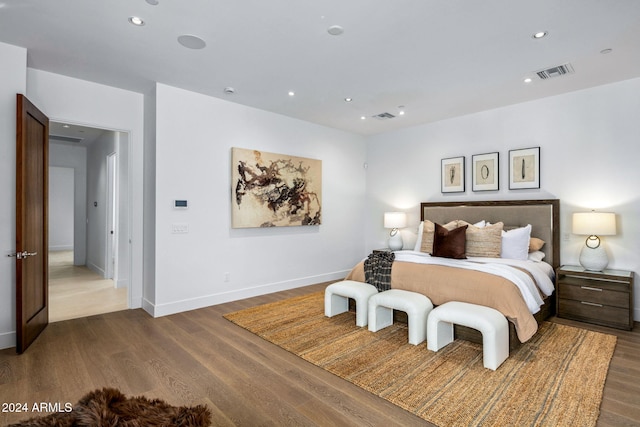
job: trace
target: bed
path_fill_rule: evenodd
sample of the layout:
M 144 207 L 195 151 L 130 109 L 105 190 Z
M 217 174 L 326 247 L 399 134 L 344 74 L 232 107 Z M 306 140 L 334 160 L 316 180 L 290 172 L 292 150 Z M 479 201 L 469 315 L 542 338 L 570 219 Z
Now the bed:
M 540 322 L 552 315 L 554 306 L 553 278 L 555 270 L 559 265 L 559 199 L 546 199 L 545 200 L 434 202 L 421 203 L 421 227 L 418 234 L 418 241 L 414 249 L 397 252 L 391 271 L 391 288 L 408 290 L 425 294 L 437 305 L 450 301 L 462 301 L 493 307 L 503 313 L 510 322 L 510 346 L 512 350 L 528 340 L 534 335 Z M 474 255 L 461 259 L 427 255 L 430 249 L 435 250 L 436 246 L 429 246 L 429 233 L 423 233 L 423 224 L 428 228 L 435 224 L 447 226 L 447 230 L 440 228 L 438 232 L 439 236 L 448 233 L 465 225 L 467 252 Z M 495 226 L 505 230 L 506 234 L 502 233 L 503 251 L 507 251 L 504 239 L 526 231 L 539 246 L 530 248 L 525 260 L 512 261 L 495 255 Z M 481 343 L 482 338 L 479 332 L 462 326 L 455 326 L 455 337 Z M 364 261 L 354 267 L 345 279 L 365 281 Z M 470 250 L 468 246 L 479 242 L 484 246 L 483 236 L 494 235 L 488 257 L 476 255 L 486 255 L 484 247 L 478 252 L 476 247 Z M 443 237 L 439 237 L 438 250 L 442 247 Z M 483 233 L 472 236 L 473 232 Z

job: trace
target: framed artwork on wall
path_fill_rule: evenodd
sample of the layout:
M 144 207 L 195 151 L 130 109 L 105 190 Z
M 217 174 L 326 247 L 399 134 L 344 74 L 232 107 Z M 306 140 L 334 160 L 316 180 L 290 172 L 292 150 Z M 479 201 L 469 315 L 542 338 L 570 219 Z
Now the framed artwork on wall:
M 509 151 L 509 189 L 531 189 L 540 188 L 540 147 L 533 147 L 531 148 L 512 150 Z
M 480 154 L 472 156 L 472 191 L 484 191 L 499 190 L 499 152 L 494 152 L 492 153 Z
M 460 157 L 446 158 L 441 160 L 441 192 L 444 193 L 465 192 L 465 156 Z
M 319 160 L 233 147 L 232 152 L 232 201 L 232 228 L 274 227 L 289 226 L 310 226 L 321 225 L 322 162 Z

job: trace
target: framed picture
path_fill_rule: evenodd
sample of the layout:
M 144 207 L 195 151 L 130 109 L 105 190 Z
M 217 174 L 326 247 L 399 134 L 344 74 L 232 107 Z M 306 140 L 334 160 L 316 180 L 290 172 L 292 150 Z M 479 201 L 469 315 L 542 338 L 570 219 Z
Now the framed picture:
M 509 151 L 509 189 L 529 189 L 540 188 L 540 147 L 534 147 Z
M 313 226 L 321 224 L 322 162 L 319 160 L 254 150 L 232 147 L 232 154 L 231 194 L 232 200 L 232 228 L 272 227 L 291 226 Z
M 465 192 L 465 156 L 449 158 L 442 159 L 441 164 L 441 193 Z
M 492 153 L 481 154 L 472 156 L 472 191 L 484 191 L 499 190 L 499 152 L 494 152 Z

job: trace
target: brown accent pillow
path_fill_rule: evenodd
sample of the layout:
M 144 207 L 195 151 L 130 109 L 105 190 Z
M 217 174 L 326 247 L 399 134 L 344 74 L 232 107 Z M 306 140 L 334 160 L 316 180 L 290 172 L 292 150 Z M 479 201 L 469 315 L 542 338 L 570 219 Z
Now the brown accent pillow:
M 466 259 L 465 251 L 466 235 L 467 225 L 450 230 L 436 223 L 435 227 L 433 247 L 433 256 L 458 259 Z
M 529 252 L 533 252 L 541 250 L 545 243 L 543 240 L 535 237 L 530 237 L 529 246 Z
M 434 240 L 435 224 L 428 220 L 423 220 L 423 230 L 422 241 L 420 251 L 425 253 L 432 254 L 433 252 L 433 244 Z M 448 230 L 453 230 L 458 226 L 457 221 L 451 221 L 443 226 Z
M 487 225 L 484 227 L 477 227 L 464 221 L 458 221 L 458 226 L 467 225 L 466 236 L 466 256 L 471 257 L 486 257 L 499 258 L 501 253 L 501 249 L 503 222 Z

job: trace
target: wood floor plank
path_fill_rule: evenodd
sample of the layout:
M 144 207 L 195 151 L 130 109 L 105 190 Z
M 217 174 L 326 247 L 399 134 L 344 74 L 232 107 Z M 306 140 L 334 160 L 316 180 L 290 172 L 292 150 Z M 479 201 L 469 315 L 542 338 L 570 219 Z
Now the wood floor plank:
M 423 426 L 429 424 L 392 404 L 270 343 L 224 319 L 223 314 L 265 303 L 324 290 L 325 283 L 154 319 L 141 310 L 129 310 L 52 323 L 25 354 L 18 356 L 10 349 L 0 351 L 0 402 L 23 401 L 31 404 L 42 401 L 75 402 L 86 393 L 100 387 L 117 387 L 125 394 L 161 398 L 174 405 L 205 404 L 211 409 L 214 426 L 304 425 L 315 426 Z M 622 331 L 561 319 L 551 319 L 556 322 L 616 335 L 618 342 L 606 380 L 598 427 L 640 425 L 640 330 L 637 325 L 633 331 Z M 32 414 L 0 413 L 0 426 L 27 418 Z

